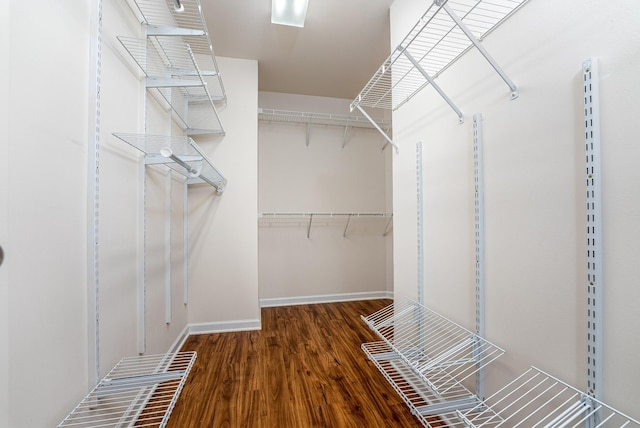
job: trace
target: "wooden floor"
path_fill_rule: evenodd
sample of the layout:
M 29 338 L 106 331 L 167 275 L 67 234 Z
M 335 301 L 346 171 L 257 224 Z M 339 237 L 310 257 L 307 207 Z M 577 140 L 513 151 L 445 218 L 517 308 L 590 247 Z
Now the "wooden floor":
M 168 424 L 170 428 L 237 427 L 261 427 L 294 428 L 317 427 L 419 427 L 423 426 L 411 414 L 408 408 L 360 349 L 361 343 L 378 340 L 359 317 L 363 314 L 368 315 L 392 302 L 388 300 L 363 301 L 267 308 L 262 308 L 262 331 L 254 331 L 197 335 L 189 337 L 182 349 L 197 351 L 197 359 Z

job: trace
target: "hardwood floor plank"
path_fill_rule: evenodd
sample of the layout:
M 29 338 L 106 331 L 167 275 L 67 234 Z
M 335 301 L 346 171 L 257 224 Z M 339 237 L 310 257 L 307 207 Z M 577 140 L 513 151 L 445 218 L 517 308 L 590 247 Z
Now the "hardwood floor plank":
M 266 308 L 262 308 L 262 331 L 222 333 L 190 336 L 183 347 L 183 351 L 192 350 L 198 353 L 197 360 L 169 421 L 168 428 L 227 428 L 246 427 L 283 428 L 328 427 L 332 428 L 407 427 L 418 427 L 422 426 L 383 377 L 360 349 L 361 343 L 378 340 L 361 319 L 359 315 L 368 315 L 389 304 L 388 300 L 362 301 Z

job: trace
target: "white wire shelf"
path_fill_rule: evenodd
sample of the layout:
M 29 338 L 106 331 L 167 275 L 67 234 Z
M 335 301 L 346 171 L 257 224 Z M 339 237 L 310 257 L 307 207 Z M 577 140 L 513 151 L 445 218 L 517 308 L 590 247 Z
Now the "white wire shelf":
M 196 56 L 201 69 L 210 71 L 210 75 L 216 78 L 209 81 L 209 89 L 215 101 L 226 101 L 226 95 L 213 47 L 202 10 L 201 2 L 197 0 L 134 0 L 147 27 L 147 37 L 156 37 L 169 36 L 177 38 L 189 46 L 191 50 Z
M 362 344 L 363 350 L 403 399 L 421 423 L 428 428 L 437 426 L 466 427 L 458 412 L 474 408 L 484 410 L 482 402 L 467 386 L 474 384 L 475 375 L 486 366 L 504 354 L 503 350 L 468 330 L 410 299 L 404 302 L 392 304 L 362 319 L 384 341 Z
M 306 143 L 308 147 L 310 140 L 310 127 L 313 125 L 344 127 L 343 142 L 342 147 L 346 146 L 348 128 L 359 128 L 376 129 L 388 138 L 391 127 L 391 122 L 385 119 L 351 115 L 344 115 L 310 112 L 294 111 L 258 108 L 258 119 L 264 122 L 270 122 L 294 124 L 303 124 L 307 126 Z
M 392 224 L 393 214 L 384 212 L 348 212 L 305 212 L 295 213 L 273 212 L 269 213 L 266 212 L 258 214 L 259 226 L 264 227 L 305 227 L 309 239 L 312 226 L 328 226 L 343 223 L 344 229 L 342 236 L 346 238 L 349 227 L 356 222 L 376 224 L 380 223 L 382 232 L 382 237 L 388 235 L 392 228 Z
M 143 356 L 125 358 L 120 361 L 58 426 L 83 428 L 94 427 L 123 427 L 139 426 L 160 428 L 165 427 L 196 358 L 196 352 L 182 352 L 180 353 Z
M 209 91 L 206 76 L 214 75 L 216 71 L 206 70 L 201 70 L 189 45 L 174 37 L 161 37 L 142 39 L 126 37 L 118 37 L 118 39 L 146 76 L 146 87 L 150 90 L 157 90 L 185 131 L 187 135 L 206 134 L 225 134 L 214 104 L 214 100 Z
M 606 428 L 620 427 L 636 428 L 640 427 L 640 422 L 616 410 L 591 396 L 536 368 L 532 367 L 507 385 L 485 400 L 482 408 L 478 406 L 466 412 L 459 412 L 459 416 L 464 420 L 467 428 L 528 427 L 552 428 L 571 427 L 595 427 Z
M 479 42 L 529 0 L 434 0 L 412 29 L 377 71 L 350 105 L 351 109 L 366 107 L 390 109 L 395 110 L 405 103 L 430 83 L 459 115 L 462 122 L 464 116 L 433 80 L 449 67 L 468 50 L 476 46 L 511 89 L 511 98 L 517 97 L 517 88 L 493 60 Z
M 263 121 L 287 123 L 299 123 L 317 125 L 339 126 L 342 127 L 346 126 L 371 129 L 374 128 L 370 121 L 366 118 L 362 116 L 330 114 L 325 113 L 294 111 L 270 109 L 258 108 L 258 118 Z M 374 118 L 375 123 L 382 127 L 391 127 L 390 121 L 379 118 Z
M 175 136 L 115 133 L 114 136 L 127 143 L 145 154 L 145 164 L 164 164 L 186 177 L 187 184 L 207 183 L 214 187 L 218 192 L 223 192 L 227 184 L 227 180 L 196 143 L 189 136 Z

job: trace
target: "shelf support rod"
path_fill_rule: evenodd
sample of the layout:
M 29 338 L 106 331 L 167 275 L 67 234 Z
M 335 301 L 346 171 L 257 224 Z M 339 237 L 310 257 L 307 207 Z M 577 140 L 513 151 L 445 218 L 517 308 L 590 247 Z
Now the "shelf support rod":
M 475 36 L 449 6 L 446 2 L 442 7 L 442 8 L 451 18 L 469 39 L 509 87 L 511 91 L 511 100 L 517 99 L 519 95 L 517 87 L 515 84 L 506 74 Z
M 306 127 L 306 146 L 308 147 L 310 143 L 310 131 L 311 125 L 310 121 L 308 121 Z
M 313 218 L 313 214 L 310 214 L 309 223 L 308 222 L 307 233 L 307 238 L 311 237 L 310 236 L 310 231 L 312 223 Z
M 345 127 L 343 135 L 343 141 L 342 148 L 343 150 L 346 144 L 348 128 L 349 128 L 349 119 L 347 119 L 345 126 Z
M 399 149 L 398 149 L 397 145 L 394 144 L 392 140 L 380 127 L 364 110 L 360 105 L 357 105 L 358 110 L 361 112 L 378 131 L 385 139 L 387 142 L 383 148 L 383 150 L 387 143 L 391 145 L 395 148 L 396 153 L 399 153 Z
M 407 58 L 431 85 L 457 114 L 459 118 L 459 122 L 462 123 L 464 122 L 464 116 L 460 109 L 454 103 L 439 86 L 434 80 L 423 68 L 415 58 L 403 47 L 399 47 Z
M 386 237 L 391 230 L 392 221 L 393 217 L 393 214 L 391 214 L 387 223 L 385 227 L 385 230 L 382 236 L 385 237 Z
M 347 221 L 343 234 L 343 238 L 346 238 L 346 233 L 349 226 L 352 215 L 353 214 L 349 214 L 348 217 Z

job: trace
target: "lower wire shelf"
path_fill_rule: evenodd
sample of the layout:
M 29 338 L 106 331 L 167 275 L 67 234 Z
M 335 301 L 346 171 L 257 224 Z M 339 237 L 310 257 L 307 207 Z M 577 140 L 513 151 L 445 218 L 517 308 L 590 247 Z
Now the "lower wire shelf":
M 139 426 L 159 428 L 165 427 L 196 358 L 196 352 L 182 352 L 176 353 L 123 358 L 57 427 L 122 427 Z
M 456 428 L 468 427 L 458 412 L 470 409 L 474 409 L 473 415 L 480 413 L 486 414 L 491 409 L 486 409 L 478 398 L 461 384 L 449 379 L 451 387 L 445 393 L 438 393 L 432 385 L 427 384 L 403 358 L 384 342 L 363 343 L 362 348 L 365 353 L 408 406 L 415 417 L 427 428 L 446 427 Z

